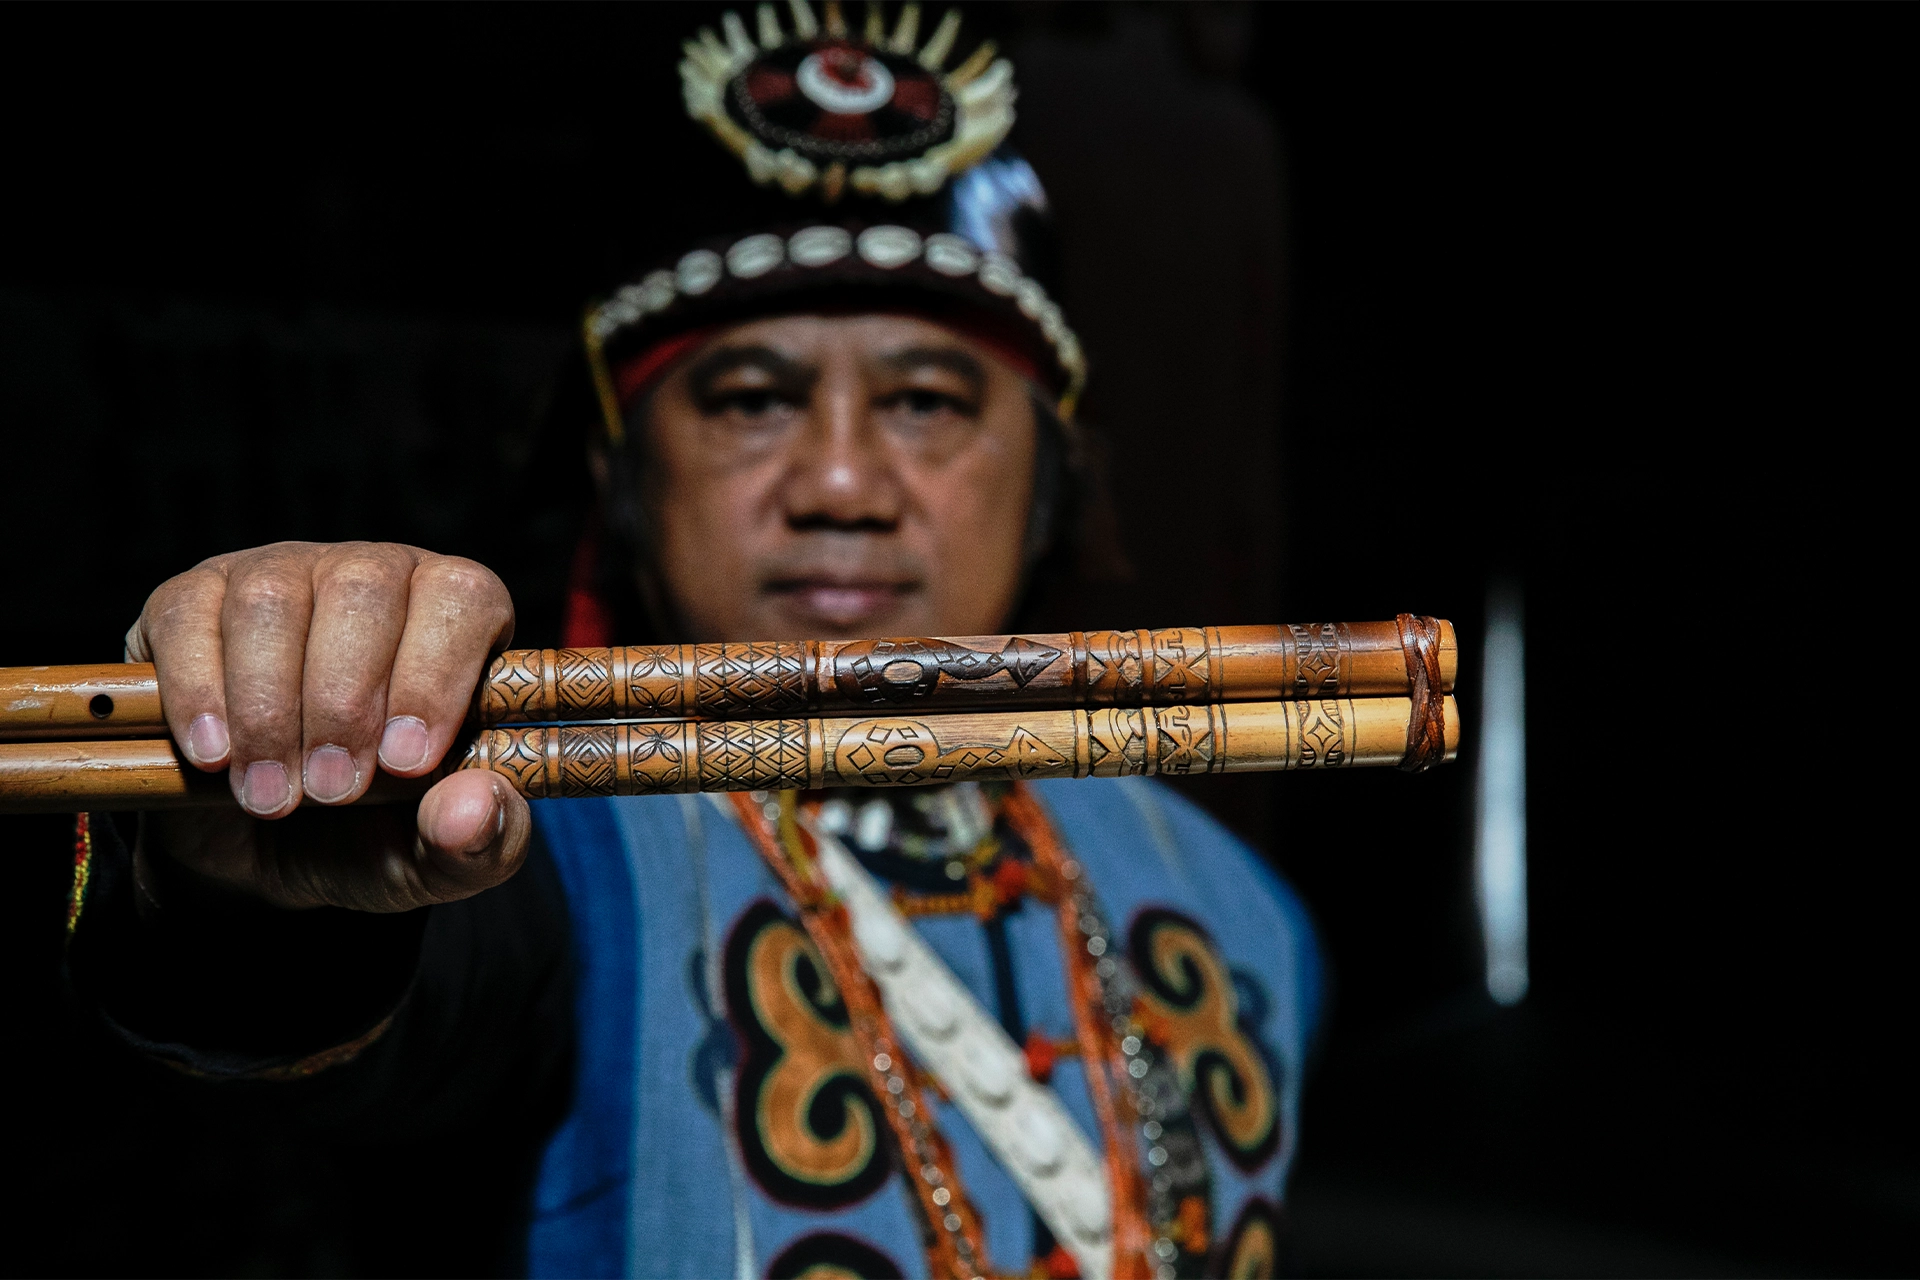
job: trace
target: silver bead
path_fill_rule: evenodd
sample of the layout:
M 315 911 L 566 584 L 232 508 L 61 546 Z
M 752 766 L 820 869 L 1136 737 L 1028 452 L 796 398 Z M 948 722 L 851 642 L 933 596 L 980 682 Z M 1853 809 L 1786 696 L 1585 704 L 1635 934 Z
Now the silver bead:
M 1168 1152 L 1164 1146 L 1155 1145 L 1149 1149 L 1147 1156 L 1148 1162 L 1156 1168 L 1164 1165 L 1168 1158 Z
M 948 276 L 960 276 L 969 274 L 976 270 L 980 259 L 980 253 L 974 245 L 958 236 L 947 233 L 940 233 L 927 238 L 924 249 L 925 260 L 935 271 Z
M 893 1064 L 890 1056 L 885 1053 L 877 1053 L 873 1059 L 872 1064 L 875 1071 L 882 1073 L 889 1072 Z
M 860 233 L 855 243 L 859 256 L 873 266 L 890 270 L 906 264 L 919 256 L 922 249 L 922 238 L 911 229 L 889 225 L 868 228 Z
M 844 257 L 852 250 L 853 242 L 850 233 L 838 226 L 817 226 L 804 229 L 791 236 L 788 245 L 788 257 L 798 265 L 811 268 L 828 265 Z
M 769 234 L 760 234 L 747 237 L 731 246 L 725 257 L 727 268 L 736 278 L 753 279 L 765 274 L 780 265 L 785 255 L 785 243 L 780 237 Z
M 1130 1034 L 1121 1041 L 1121 1048 L 1123 1053 L 1129 1056 L 1133 1056 L 1139 1052 L 1141 1047 L 1140 1037 Z
M 1002 296 L 1012 296 L 1024 277 L 1012 259 L 997 253 L 988 253 L 984 258 L 977 274 L 981 285 L 990 292 Z
M 675 272 L 676 283 L 681 293 L 689 295 L 701 295 L 711 289 L 723 277 L 725 268 L 721 257 L 711 250 L 697 249 L 683 256 L 676 265 Z
M 930 1194 L 934 1203 L 945 1208 L 951 1200 L 951 1191 L 944 1187 L 938 1187 Z

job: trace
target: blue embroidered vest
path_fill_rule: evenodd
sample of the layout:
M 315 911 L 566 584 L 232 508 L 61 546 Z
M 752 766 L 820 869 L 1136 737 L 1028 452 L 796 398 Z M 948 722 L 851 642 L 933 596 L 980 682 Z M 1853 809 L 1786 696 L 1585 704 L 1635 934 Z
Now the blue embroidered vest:
M 832 1075 L 833 1015 L 804 986 L 768 980 L 756 941 L 802 938 L 793 907 L 726 807 L 709 796 L 537 802 L 534 811 L 566 887 L 576 947 L 577 1064 L 570 1112 L 544 1152 L 528 1256 L 534 1276 L 722 1277 L 801 1274 L 817 1266 L 837 1274 L 923 1276 L 927 1266 L 916 1217 L 879 1126 L 861 1124 L 862 1086 Z M 1214 1273 L 1270 1274 L 1281 1194 L 1293 1154 L 1303 1055 L 1317 1014 L 1320 974 L 1311 928 L 1296 897 L 1255 855 L 1180 796 L 1144 779 L 1052 781 L 1034 787 L 1120 936 L 1139 975 L 1199 1120 L 1213 1200 L 1182 1225 Z M 935 1104 L 964 1186 L 984 1220 L 988 1253 L 997 1272 L 1026 1273 L 1035 1255 L 1037 1225 L 1015 1185 L 951 1104 Z M 1035 901 L 1002 919 L 1020 1018 L 1041 1034 L 1069 1041 L 1074 1033 L 1052 911 Z M 973 915 L 919 917 L 913 926 L 989 1012 L 1010 997 L 996 987 L 987 931 Z M 1078 1060 L 1065 1056 L 1050 1084 L 1091 1141 L 1101 1133 Z M 806 1108 L 769 1106 L 782 1087 L 813 1090 Z

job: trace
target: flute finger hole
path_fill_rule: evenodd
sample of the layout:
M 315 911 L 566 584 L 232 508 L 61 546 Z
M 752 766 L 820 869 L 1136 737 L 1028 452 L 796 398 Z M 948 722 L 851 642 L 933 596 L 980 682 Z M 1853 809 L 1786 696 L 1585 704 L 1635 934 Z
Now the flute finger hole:
M 101 693 L 93 696 L 88 704 L 90 714 L 96 719 L 104 720 L 111 717 L 115 709 L 115 704 L 113 698 L 107 694 Z

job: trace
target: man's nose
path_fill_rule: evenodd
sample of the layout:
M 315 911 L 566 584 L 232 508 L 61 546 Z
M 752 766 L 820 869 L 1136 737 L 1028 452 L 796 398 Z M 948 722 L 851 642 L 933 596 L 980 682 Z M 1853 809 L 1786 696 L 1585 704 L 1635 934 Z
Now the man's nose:
M 859 379 L 828 377 L 817 384 L 809 406 L 808 425 L 787 476 L 783 496 L 788 524 L 795 529 L 820 528 L 890 530 L 900 521 L 903 490 Z

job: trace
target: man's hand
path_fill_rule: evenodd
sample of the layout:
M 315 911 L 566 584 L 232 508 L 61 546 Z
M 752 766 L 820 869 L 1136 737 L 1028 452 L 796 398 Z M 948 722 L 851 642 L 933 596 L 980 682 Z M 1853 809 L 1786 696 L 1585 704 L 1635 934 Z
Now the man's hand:
M 467 897 L 508 879 L 522 862 L 531 826 L 528 805 L 504 780 L 481 770 L 454 773 L 425 793 L 410 828 L 402 811 L 367 808 L 328 813 L 311 807 L 348 805 L 365 793 L 379 768 L 404 779 L 430 773 L 454 743 L 486 663 L 511 638 L 514 615 L 509 595 L 495 574 L 471 561 L 395 544 L 280 544 L 213 558 L 156 589 L 127 637 L 127 658 L 154 662 L 170 731 L 192 766 L 210 772 L 226 769 L 243 813 L 201 811 L 150 815 L 145 841 L 204 877 L 289 909 L 328 905 L 388 913 Z

